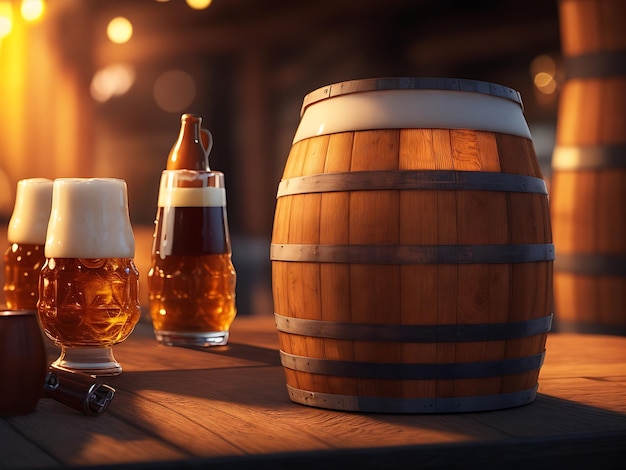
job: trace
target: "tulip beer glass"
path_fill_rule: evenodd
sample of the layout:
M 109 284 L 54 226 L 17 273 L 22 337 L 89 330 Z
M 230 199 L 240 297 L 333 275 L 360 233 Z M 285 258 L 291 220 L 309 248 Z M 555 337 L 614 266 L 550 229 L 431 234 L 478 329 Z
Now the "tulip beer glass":
M 40 273 L 38 312 L 44 331 L 61 349 L 61 356 L 53 363 L 54 367 L 98 375 L 118 375 L 123 370 L 112 355 L 112 346 L 125 340 L 131 333 L 140 317 L 139 289 L 139 275 L 134 263 L 135 242 L 128 211 L 127 186 L 123 180 L 111 178 L 62 178 L 54 181 L 52 207 L 45 246 L 46 261 Z
M 236 274 L 231 261 L 231 248 L 226 213 L 226 199 L 223 173 L 209 170 L 183 170 L 164 170 L 161 177 L 152 253 L 152 263 L 148 278 L 150 310 L 156 338 L 160 343 L 168 345 L 204 347 L 227 344 L 230 326 L 236 316 L 235 297 Z
M 8 309 L 13 310 L 35 310 L 38 298 L 38 281 L 40 271 L 45 261 L 44 249 L 47 228 L 51 206 L 53 181 L 45 178 L 31 178 L 18 181 L 17 187 L 15 205 L 7 230 L 8 247 L 4 254 L 4 267 L 5 279 L 3 288 Z

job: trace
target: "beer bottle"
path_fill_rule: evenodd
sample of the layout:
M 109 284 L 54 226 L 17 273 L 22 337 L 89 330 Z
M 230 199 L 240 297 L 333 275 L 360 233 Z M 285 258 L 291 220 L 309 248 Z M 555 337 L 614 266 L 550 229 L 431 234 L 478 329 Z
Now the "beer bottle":
M 166 167 L 167 170 L 210 170 L 208 158 L 212 145 L 212 138 L 210 133 L 206 129 L 202 129 L 202 120 L 201 116 L 190 114 L 183 114 L 181 118 L 181 126 L 178 139 L 172 147 L 168 156 Z
M 202 128 L 200 115 L 184 114 L 181 119 L 181 129 L 178 140 L 170 152 L 165 169 L 161 174 L 148 283 L 150 310 L 155 336 L 159 343 L 170 346 L 203 347 L 225 345 L 228 341 L 230 327 L 236 315 L 236 274 L 231 258 L 232 254 L 226 212 L 226 195 L 223 172 L 210 170 L 208 161 L 212 143 L 210 132 Z

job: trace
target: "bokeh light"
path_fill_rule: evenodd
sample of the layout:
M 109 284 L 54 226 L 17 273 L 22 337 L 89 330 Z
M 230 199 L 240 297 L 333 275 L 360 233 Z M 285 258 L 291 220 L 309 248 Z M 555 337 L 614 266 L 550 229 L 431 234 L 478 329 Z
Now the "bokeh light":
M 208 8 L 211 4 L 213 0 L 186 0 L 187 5 L 191 8 L 196 10 L 200 10 Z
M 13 15 L 11 3 L 8 1 L 0 1 L 0 39 L 6 36 L 11 32 L 13 24 Z
M 128 42 L 132 36 L 133 32 L 133 27 L 131 22 L 127 18 L 123 17 L 117 17 L 112 19 L 109 23 L 107 27 L 107 35 L 109 39 L 113 42 L 118 44 L 122 44 Z
M 192 76 L 186 72 L 179 70 L 169 70 L 160 75 L 155 82 L 153 89 L 153 94 L 156 104 L 163 110 L 169 112 L 179 112 L 184 110 L 194 101 L 196 94 L 196 87 L 195 82 Z
M 33 22 L 38 20 L 42 18 L 44 13 L 45 8 L 45 4 L 43 0 L 22 0 L 21 7 L 21 14 L 23 18 L 27 21 Z
M 534 77 L 534 83 L 538 90 L 546 94 L 551 94 L 555 92 L 557 87 L 557 83 L 554 77 L 548 73 L 544 72 L 538 72 Z
M 556 78 L 557 74 L 557 65 L 554 59 L 548 55 L 542 54 L 533 59 L 530 66 L 530 72 L 533 79 L 533 82 L 538 91 L 544 94 L 552 94 L 556 92 L 558 85 Z
M 118 64 L 109 66 L 105 68 L 98 70 L 92 79 L 90 87 L 90 92 L 92 96 L 96 101 L 103 102 L 107 101 L 113 97 L 125 94 L 132 86 L 135 80 L 135 72 L 133 68 L 127 65 L 122 65 Z

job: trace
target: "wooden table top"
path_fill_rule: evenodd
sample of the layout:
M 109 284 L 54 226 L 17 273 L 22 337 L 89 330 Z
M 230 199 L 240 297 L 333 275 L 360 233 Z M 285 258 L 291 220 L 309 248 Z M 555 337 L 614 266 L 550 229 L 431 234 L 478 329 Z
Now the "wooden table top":
M 539 392 L 535 403 L 514 409 L 474 413 L 437 415 L 407 415 L 371 414 L 324 410 L 290 402 L 278 353 L 278 340 L 272 316 L 240 317 L 235 320 L 229 345 L 201 351 L 157 345 L 149 321 L 142 320 L 127 341 L 114 347 L 115 356 L 125 369 L 121 376 L 103 379 L 118 391 L 105 414 L 88 417 L 49 398 L 40 400 L 36 413 L 0 419 L 0 468 L 33 468 L 107 466 L 139 468 L 197 468 L 218 465 L 227 468 L 360 468 L 506 468 L 620 468 L 626 460 L 626 337 L 551 333 L 547 343 L 547 356 L 539 378 Z M 50 343 L 52 360 L 56 350 Z

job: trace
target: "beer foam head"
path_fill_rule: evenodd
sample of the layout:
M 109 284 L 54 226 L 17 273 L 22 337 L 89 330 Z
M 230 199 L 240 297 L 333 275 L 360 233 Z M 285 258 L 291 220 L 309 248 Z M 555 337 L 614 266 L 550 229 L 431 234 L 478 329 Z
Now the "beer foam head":
M 128 210 L 127 187 L 124 180 L 112 178 L 61 178 L 54 181 L 52 200 L 52 205 L 45 246 L 45 257 L 50 258 L 130 258 L 134 257 L 135 246 L 133 233 Z
M 223 173 L 214 171 L 174 170 L 166 170 L 162 172 L 159 191 L 158 204 L 159 207 L 226 207 L 226 196 Z
M 8 227 L 7 234 L 7 238 L 10 243 L 21 243 L 41 245 L 45 243 L 48 222 L 50 215 L 52 201 L 53 181 L 45 178 L 32 178 L 20 180 L 17 185 L 16 196 L 14 208 Z

